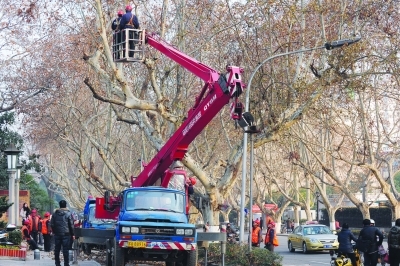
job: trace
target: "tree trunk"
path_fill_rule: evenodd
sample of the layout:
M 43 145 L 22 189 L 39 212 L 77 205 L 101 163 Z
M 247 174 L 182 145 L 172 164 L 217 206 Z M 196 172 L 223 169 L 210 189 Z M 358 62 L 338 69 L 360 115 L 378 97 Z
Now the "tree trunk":
M 224 222 L 229 222 L 229 215 L 232 209 L 230 208 L 229 208 L 225 211 L 221 211 L 221 213 L 224 219 Z

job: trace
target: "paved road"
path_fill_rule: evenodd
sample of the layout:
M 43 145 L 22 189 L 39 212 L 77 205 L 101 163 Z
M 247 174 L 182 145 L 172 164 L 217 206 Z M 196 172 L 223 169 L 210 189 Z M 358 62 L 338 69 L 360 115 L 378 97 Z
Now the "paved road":
M 319 252 L 304 254 L 300 251 L 297 251 L 293 253 L 289 252 L 287 245 L 287 235 L 278 235 L 278 238 L 280 246 L 275 248 L 275 252 L 279 254 L 283 257 L 283 266 L 309 266 L 330 265 L 330 256 L 328 252 Z M 53 255 L 48 253 L 41 252 L 41 260 L 33 260 L 33 253 L 34 252 L 30 251 L 26 261 L 6 260 L 0 260 L 0 266 L 17 265 L 34 265 L 47 266 L 54 265 Z M 85 266 L 100 266 L 100 264 L 96 262 L 92 261 L 79 261 L 78 265 Z M 385 248 L 387 248 L 386 239 L 384 243 Z
M 287 245 L 287 235 L 279 235 L 278 238 L 280 246 L 274 250 L 283 257 L 283 266 L 311 266 L 326 265 L 330 265 L 330 256 L 328 251 L 318 252 L 303 254 L 301 250 L 293 253 L 289 252 Z M 387 239 L 384 239 L 383 245 L 387 250 Z
M 287 235 L 279 235 L 278 238 L 280 246 L 275 248 L 275 252 L 283 256 L 283 266 L 307 266 L 330 265 L 330 258 L 329 252 L 325 251 L 321 252 L 316 252 L 307 254 L 303 254 L 302 251 L 296 251 L 293 253 L 289 252 L 287 245 Z

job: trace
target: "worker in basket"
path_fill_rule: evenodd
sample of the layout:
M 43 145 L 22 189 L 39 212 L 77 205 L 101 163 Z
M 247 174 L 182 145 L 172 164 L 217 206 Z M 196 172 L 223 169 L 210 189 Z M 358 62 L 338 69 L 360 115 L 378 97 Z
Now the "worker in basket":
M 139 29 L 139 23 L 138 19 L 136 15 L 132 14 L 132 6 L 128 5 L 127 5 L 125 9 L 126 12 L 122 17 L 120 21 L 120 29 L 122 32 L 122 40 L 123 40 L 127 41 L 126 36 L 127 38 L 125 29 Z M 129 31 L 128 35 L 129 45 L 129 57 L 134 57 L 135 41 L 133 40 L 138 40 L 138 35 L 136 31 L 130 30 Z M 125 52 L 126 42 L 123 49 L 123 57 L 125 57 Z

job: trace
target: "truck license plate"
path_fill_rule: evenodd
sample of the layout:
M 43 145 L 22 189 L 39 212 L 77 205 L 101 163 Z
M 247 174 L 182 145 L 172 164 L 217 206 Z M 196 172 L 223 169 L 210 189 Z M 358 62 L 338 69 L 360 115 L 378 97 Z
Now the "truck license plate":
M 128 247 L 135 248 L 146 248 L 147 244 L 146 241 L 128 241 Z

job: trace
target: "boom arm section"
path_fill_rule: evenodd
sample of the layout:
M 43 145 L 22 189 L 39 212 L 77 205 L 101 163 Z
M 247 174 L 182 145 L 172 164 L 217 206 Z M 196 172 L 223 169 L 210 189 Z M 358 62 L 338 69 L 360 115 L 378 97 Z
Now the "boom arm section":
M 171 165 L 176 160 L 182 160 L 186 153 L 190 144 L 227 103 L 233 98 L 230 109 L 231 117 L 235 120 L 239 120 L 244 106 L 236 98 L 243 92 L 244 86 L 242 82 L 241 75 L 244 69 L 234 66 L 227 66 L 227 74 L 221 74 L 215 70 L 184 54 L 165 42 L 157 39 L 154 35 L 146 35 L 146 43 L 165 55 L 189 71 L 203 80 L 205 84 L 200 94 L 196 99 L 195 106 L 189 110 L 187 118 L 173 135 L 169 139 L 153 159 L 147 165 L 141 173 L 135 178 L 132 177 L 132 187 L 150 186 L 155 184 L 157 180 L 164 176 Z M 167 182 L 162 182 L 162 186 L 167 186 Z

